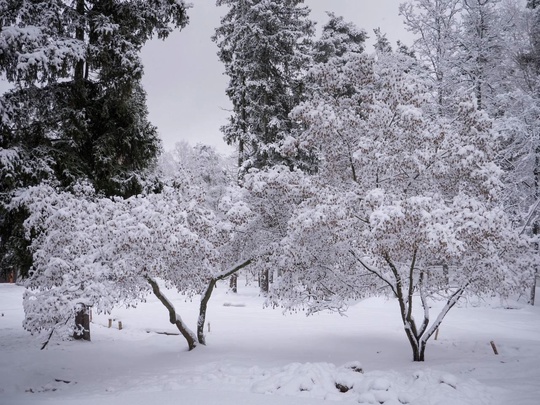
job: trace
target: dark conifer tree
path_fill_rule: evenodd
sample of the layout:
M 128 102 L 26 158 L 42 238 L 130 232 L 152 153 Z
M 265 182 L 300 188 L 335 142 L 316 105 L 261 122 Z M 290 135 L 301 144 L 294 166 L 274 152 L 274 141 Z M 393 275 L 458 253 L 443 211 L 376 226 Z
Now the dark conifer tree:
M 353 23 L 346 22 L 342 16 L 336 16 L 334 13 L 328 12 L 329 21 L 324 25 L 320 39 L 314 43 L 314 62 L 319 63 L 326 63 L 331 57 L 340 57 L 348 53 L 356 53 L 361 54 L 364 50 L 364 44 L 367 37 L 365 30 L 357 28 Z
M 302 5 L 303 0 L 217 0 L 217 6 L 228 6 L 229 10 L 222 20 L 213 38 L 219 48 L 218 56 L 225 66 L 225 73 L 231 78 L 226 92 L 233 104 L 233 111 L 228 125 L 222 128 L 227 143 L 238 145 L 239 163 L 241 176 L 251 168 L 263 168 L 283 164 L 294 166 L 299 163 L 288 152 L 295 125 L 288 115 L 303 95 L 303 76 L 310 62 L 310 38 L 313 34 L 314 24 L 308 19 L 309 9 Z
M 142 175 L 145 168 L 153 163 L 160 149 L 156 128 L 148 122 L 145 95 L 140 83 L 143 71 L 139 55 L 142 46 L 155 35 L 163 39 L 175 28 L 182 28 L 187 24 L 186 5 L 182 0 L 121 1 L 117 0 L 76 0 L 68 1 L 50 0 L 26 2 L 10 0 L 0 2 L 0 75 L 13 85 L 0 99 L 0 185 L 2 192 L 0 255 L 3 269 L 15 270 L 24 275 L 30 263 L 21 228 L 24 213 L 11 211 L 8 206 L 14 190 L 48 181 L 62 188 L 68 188 L 81 178 L 91 181 L 99 192 L 109 195 L 129 196 L 141 192 L 146 185 Z

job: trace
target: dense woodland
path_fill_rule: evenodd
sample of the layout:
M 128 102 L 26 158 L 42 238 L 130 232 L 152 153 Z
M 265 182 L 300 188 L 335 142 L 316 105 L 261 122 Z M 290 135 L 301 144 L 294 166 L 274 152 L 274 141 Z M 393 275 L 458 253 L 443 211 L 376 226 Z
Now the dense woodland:
M 344 312 L 352 301 L 375 295 L 388 295 L 396 300 L 415 361 L 424 361 L 426 344 L 452 307 L 463 297 L 470 295 L 512 297 L 533 303 L 538 262 L 540 187 L 540 2 L 536 0 L 409 0 L 398 9 L 406 27 L 416 38 L 413 44 L 391 44 L 380 30 L 369 33 L 331 12 L 319 35 L 302 0 L 216 0 L 224 15 L 213 37 L 229 83 L 226 92 L 233 106 L 229 121 L 222 129 L 225 141 L 238 147 L 234 163 L 207 146 L 179 144 L 174 151 L 163 154 L 156 128 L 147 119 L 140 50 L 146 41 L 156 36 L 163 39 L 188 23 L 189 6 L 182 0 L 138 0 L 0 1 L 0 77 L 13 85 L 0 98 L 0 258 L 3 275 L 13 274 L 26 286 L 24 327 L 45 342 L 83 332 L 73 326 L 77 303 L 106 312 L 119 305 L 135 306 L 151 293 L 157 294 L 192 350 L 205 342 L 204 327 L 207 303 L 217 282 L 226 278 L 235 292 L 238 272 L 245 272 L 259 283 L 268 305 L 314 312 L 326 310 Z M 188 296 L 201 296 L 199 320 L 194 333 L 164 295 L 160 286 L 174 287 Z M 430 301 L 441 300 L 446 304 L 440 313 L 430 314 Z M 366 47 L 368 37 L 375 40 L 374 51 Z

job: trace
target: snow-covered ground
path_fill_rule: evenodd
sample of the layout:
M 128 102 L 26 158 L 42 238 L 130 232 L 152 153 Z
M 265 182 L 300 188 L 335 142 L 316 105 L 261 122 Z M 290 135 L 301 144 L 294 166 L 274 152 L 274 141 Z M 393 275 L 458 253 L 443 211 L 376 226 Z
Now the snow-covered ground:
M 475 302 L 464 303 L 451 311 L 442 326 L 437 341 L 429 341 L 425 363 L 412 363 L 410 350 L 399 321 L 396 302 L 379 298 L 364 300 L 351 307 L 346 317 L 330 313 L 306 317 L 303 313 L 283 314 L 281 310 L 265 309 L 256 288 L 240 286 L 238 294 L 229 294 L 223 284 L 218 287 L 211 300 L 208 313 L 210 331 L 207 336 L 208 345 L 188 353 L 185 341 L 179 336 L 156 333 L 177 331 L 168 323 L 168 312 L 153 296 L 135 309 L 119 309 L 110 315 L 93 315 L 92 342 L 69 341 L 51 345 L 42 352 L 38 341 L 22 329 L 22 287 L 0 284 L 0 387 L 0 404 L 79 404 L 137 404 L 235 405 L 244 404 L 315 405 L 337 401 L 343 404 L 397 404 L 478 405 L 485 404 L 538 405 L 540 401 L 540 306 L 506 310 L 505 305 L 478 306 Z M 169 296 L 184 319 L 194 329 L 197 313 L 197 299 L 186 302 L 185 298 L 169 291 Z M 493 339 L 500 354 L 494 354 L 490 345 Z M 107 328 L 109 317 L 114 318 L 113 328 Z M 350 388 L 346 393 L 340 392 L 336 386 Z M 117 320 L 122 321 L 123 329 L 118 331 Z

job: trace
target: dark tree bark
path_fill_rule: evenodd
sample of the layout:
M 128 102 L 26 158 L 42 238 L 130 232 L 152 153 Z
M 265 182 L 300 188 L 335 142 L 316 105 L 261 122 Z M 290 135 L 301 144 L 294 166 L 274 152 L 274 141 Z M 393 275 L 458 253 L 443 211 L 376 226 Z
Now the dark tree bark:
M 538 270 L 536 270 L 534 276 L 533 282 L 532 283 L 529 301 L 529 303 L 532 307 L 533 306 L 535 305 L 536 287 L 537 286 Z
M 454 293 L 448 298 L 447 302 L 432 325 L 428 329 L 429 321 L 429 305 L 427 301 L 427 294 L 424 288 L 424 283 L 426 275 L 425 271 L 417 269 L 416 264 L 418 250 L 414 249 L 408 273 L 403 277 L 387 252 L 383 257 L 389 267 L 393 276 L 393 280 L 382 275 L 381 273 L 367 265 L 351 250 L 350 252 L 361 265 L 369 272 L 380 278 L 390 288 L 397 299 L 400 307 L 400 312 L 405 332 L 410 344 L 413 354 L 413 361 L 424 361 L 427 342 L 439 327 L 448 312 L 459 300 L 468 286 L 468 283 L 456 289 Z M 413 301 L 415 290 L 419 294 L 423 311 L 422 323 L 419 327 L 413 315 Z
M 197 327 L 197 334 L 198 342 L 203 345 L 206 345 L 206 342 L 204 332 L 204 326 L 206 318 L 207 306 L 217 281 L 222 280 L 230 276 L 237 276 L 237 272 L 248 265 L 253 261 L 250 259 L 236 266 L 228 271 L 210 279 L 206 290 L 201 298 L 201 302 L 199 312 L 199 317 Z
M 207 308 L 208 302 L 215 287 L 217 280 L 213 277 L 209 282 L 209 283 L 205 292 L 202 296 L 199 311 L 199 315 L 197 327 L 197 334 L 198 342 L 203 345 L 206 345 L 206 342 L 204 332 L 204 326 L 206 318 Z
M 416 267 L 417 249 L 413 253 L 412 261 L 409 270 L 408 289 L 406 293 L 403 288 L 403 281 L 396 267 L 388 255 L 385 258 L 394 275 L 396 282 L 394 291 L 398 299 L 405 332 L 410 343 L 413 354 L 413 361 L 424 361 L 427 342 L 440 325 L 448 312 L 458 301 L 465 290 L 466 286 L 458 289 L 450 297 L 435 322 L 434 322 L 428 330 L 429 320 L 429 307 L 424 289 L 424 280 L 426 276 L 424 271 L 418 271 Z M 415 289 L 418 289 L 423 310 L 424 317 L 419 327 L 413 315 L 413 298 Z M 415 284 L 415 269 L 419 274 L 418 284 Z
M 74 332 L 73 337 L 78 340 L 83 339 L 81 340 L 91 341 L 90 334 L 90 320 L 89 311 L 87 306 L 81 303 L 77 304 L 77 311 L 75 317 L 75 328 Z
M 187 340 L 188 348 L 191 352 L 197 345 L 196 335 L 188 328 L 182 320 L 180 316 L 176 313 L 175 309 L 171 302 L 166 298 L 160 290 L 158 285 L 156 281 L 149 277 L 146 277 L 148 282 L 152 287 L 152 289 L 157 298 L 158 298 L 169 311 L 170 323 L 176 325 L 182 336 Z
M 266 269 L 262 271 L 261 271 L 259 275 L 259 280 L 260 288 L 261 292 L 266 293 L 268 293 L 269 289 L 269 271 L 270 270 Z
M 237 274 L 233 274 L 232 276 L 231 274 L 229 285 L 230 290 L 234 293 L 237 293 L 238 277 L 238 275 Z

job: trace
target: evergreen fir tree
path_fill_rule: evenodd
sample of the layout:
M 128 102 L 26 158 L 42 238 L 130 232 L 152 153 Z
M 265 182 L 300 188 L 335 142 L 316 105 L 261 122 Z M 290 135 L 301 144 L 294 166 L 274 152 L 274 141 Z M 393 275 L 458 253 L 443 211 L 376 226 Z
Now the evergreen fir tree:
M 342 16 L 336 16 L 334 13 L 328 12 L 329 20 L 322 29 L 321 38 L 314 43 L 314 54 L 313 58 L 315 63 L 326 63 L 332 57 L 340 57 L 349 53 L 356 53 L 361 54 L 364 50 L 364 44 L 368 34 L 363 30 L 358 28 L 352 23 L 346 22 Z
M 251 168 L 263 168 L 283 164 L 295 167 L 299 162 L 291 155 L 294 125 L 288 114 L 303 96 L 303 75 L 310 61 L 310 38 L 313 34 L 313 23 L 308 19 L 309 9 L 302 5 L 303 0 L 217 0 L 217 6 L 228 6 L 229 10 L 222 20 L 213 38 L 219 48 L 218 56 L 225 66 L 225 73 L 231 78 L 226 92 L 233 104 L 233 111 L 228 124 L 222 128 L 227 143 L 238 145 L 240 174 L 245 173 Z
M 389 41 L 386 36 L 386 33 L 382 33 L 382 32 L 379 26 L 378 28 L 374 29 L 374 32 L 376 40 L 374 47 L 378 53 L 392 53 L 392 47 Z

